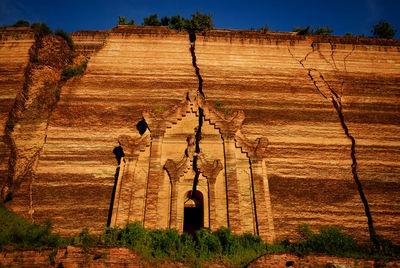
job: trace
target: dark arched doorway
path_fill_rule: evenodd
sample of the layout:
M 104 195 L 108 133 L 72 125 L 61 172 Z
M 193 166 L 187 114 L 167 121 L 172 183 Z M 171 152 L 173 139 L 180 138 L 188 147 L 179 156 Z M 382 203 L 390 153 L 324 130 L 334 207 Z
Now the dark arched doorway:
M 199 191 L 194 192 L 196 193 L 192 197 L 192 191 L 186 192 L 184 207 L 184 224 L 183 231 L 192 235 L 194 235 L 196 231 L 203 227 L 204 219 L 203 214 L 204 216 L 203 209 L 203 194 Z

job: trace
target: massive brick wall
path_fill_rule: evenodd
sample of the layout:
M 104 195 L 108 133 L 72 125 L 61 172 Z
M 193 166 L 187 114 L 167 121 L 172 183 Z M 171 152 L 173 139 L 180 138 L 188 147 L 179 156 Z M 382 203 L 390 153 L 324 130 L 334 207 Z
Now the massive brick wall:
M 356 155 L 358 162 L 358 172 L 371 208 L 377 231 L 386 237 L 399 241 L 400 203 L 400 180 L 398 175 L 400 159 L 399 142 L 400 65 L 399 42 L 363 39 L 299 37 L 288 34 L 262 34 L 227 30 L 213 32 L 197 37 L 195 50 L 198 66 L 204 81 L 203 90 L 210 103 L 221 102 L 225 109 L 244 110 L 246 117 L 241 131 L 250 138 L 266 136 L 270 142 L 266 168 L 268 175 L 275 229 L 278 239 L 292 237 L 298 223 L 305 222 L 314 226 L 337 225 L 361 239 L 367 238 L 367 225 L 363 207 L 351 173 L 350 142 L 340 123 L 338 115 L 329 98 L 333 91 L 340 97 L 345 121 L 356 142 Z M 47 217 L 53 218 L 57 229 L 65 234 L 77 232 L 83 227 L 90 227 L 99 232 L 107 220 L 117 164 L 112 152 L 117 143 L 117 137 L 122 134 L 137 133 L 136 126 L 144 109 L 168 108 L 180 101 L 188 90 L 197 88 L 198 82 L 192 63 L 189 38 L 186 34 L 160 28 L 137 28 L 121 27 L 112 30 L 108 36 L 105 32 L 80 32 L 73 35 L 84 51 L 91 55 L 85 75 L 69 80 L 62 89 L 61 97 L 50 119 L 46 142 L 38 162 L 35 179 L 31 187 L 22 187 L 18 195 L 22 197 L 31 194 L 32 203 L 24 205 L 17 198 L 9 206 L 21 215 L 33 208 L 33 219 L 39 221 Z M 27 37 L 20 52 L 25 63 L 31 39 Z M 23 65 L 19 66 L 15 87 L 22 84 Z M 2 80 L 0 91 L 12 86 Z M 10 65 L 15 64 L 4 57 L 0 60 Z M 1 52 L 11 43 L 2 43 Z M 6 171 L 6 156 L 1 164 Z M 8 106 L 4 104 L 1 109 L 6 111 Z
M 366 216 L 351 172 L 350 141 L 346 136 L 329 96 L 331 88 L 341 97 L 345 122 L 356 141 L 356 155 L 359 164 L 358 173 L 369 201 L 378 232 L 398 240 L 398 227 L 393 223 L 400 220 L 399 194 L 400 188 L 398 175 L 399 165 L 399 88 L 400 72 L 399 65 L 400 57 L 398 45 L 380 46 L 376 43 L 363 43 L 354 39 L 298 37 L 294 38 L 290 35 L 273 35 L 269 36 L 251 35 L 245 32 L 217 32 L 198 37 L 196 43 L 196 54 L 204 82 L 204 89 L 210 101 L 220 101 L 230 109 L 244 109 L 246 116 L 242 130 L 248 137 L 267 136 L 270 142 L 267 166 L 276 233 L 281 238 L 291 236 L 299 223 L 304 222 L 314 225 L 336 225 L 359 237 L 367 234 Z
M 0 184 L 2 185 L 7 180 L 8 168 L 8 160 L 10 149 L 5 137 L 5 132 L 6 124 L 9 118 L 9 114 L 14 103 L 18 90 L 21 90 L 24 82 L 24 72 L 29 60 L 29 50 L 34 42 L 34 33 L 28 28 L 23 27 L 21 28 L 8 28 L 0 30 L 0 98 L 0 134 L 2 138 L 0 140 Z

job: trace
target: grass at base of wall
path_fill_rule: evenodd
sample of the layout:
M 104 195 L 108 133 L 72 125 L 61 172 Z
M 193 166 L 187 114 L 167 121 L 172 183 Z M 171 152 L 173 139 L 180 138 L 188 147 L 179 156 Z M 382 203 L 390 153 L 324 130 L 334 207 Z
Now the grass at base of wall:
M 81 246 L 86 253 L 93 247 L 100 245 L 119 246 L 125 246 L 138 252 L 145 260 L 155 264 L 159 263 L 166 259 L 175 262 L 181 262 L 189 266 L 196 267 L 207 261 L 228 264 L 238 267 L 244 267 L 259 256 L 270 253 L 292 253 L 305 255 L 315 253 L 320 253 L 340 257 L 363 258 L 378 258 L 386 261 L 400 258 L 400 247 L 391 243 L 390 241 L 381 239 L 381 253 L 375 253 L 371 251 L 372 245 L 361 246 L 350 236 L 344 233 L 340 229 L 333 227 L 322 228 L 317 232 L 313 232 L 307 224 L 299 225 L 299 232 L 302 238 L 294 243 L 286 240 L 272 244 L 264 243 L 260 237 L 249 234 L 237 235 L 232 233 L 230 229 L 223 227 L 213 232 L 208 229 L 200 229 L 193 238 L 187 234 L 180 234 L 175 230 L 170 229 L 164 230 L 147 230 L 139 222 L 129 223 L 123 228 L 113 227 L 115 228 L 105 227 L 100 235 L 91 234 L 87 228 L 74 237 L 62 238 L 57 234 L 51 233 L 52 225 L 50 221 L 46 221 L 42 224 L 31 224 L 6 209 L 4 205 L 0 204 L 0 248 L 16 249 L 21 248 L 31 248 L 56 247 L 71 245 Z

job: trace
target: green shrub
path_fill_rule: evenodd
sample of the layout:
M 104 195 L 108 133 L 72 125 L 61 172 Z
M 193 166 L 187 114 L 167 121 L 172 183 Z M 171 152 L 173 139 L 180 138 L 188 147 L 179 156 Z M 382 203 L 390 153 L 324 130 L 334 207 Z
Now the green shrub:
M 49 35 L 53 34 L 52 30 L 48 27 L 46 23 L 42 23 L 34 22 L 36 23 L 32 23 L 31 28 L 37 33 L 41 35 Z
M 19 20 L 14 24 L 13 23 L 12 27 L 29 27 L 30 25 L 28 21 L 23 20 Z
M 192 13 L 192 18 L 190 19 L 185 20 L 184 25 L 184 29 L 190 34 L 194 34 L 202 32 L 206 32 L 214 28 L 214 25 L 212 19 L 212 15 L 210 12 L 207 16 L 207 14 L 203 14 L 197 10 L 193 15 Z
M 133 18 L 129 21 L 127 21 L 127 17 L 123 16 L 118 16 L 118 25 L 136 25 L 134 24 L 134 20 Z
M 121 239 L 121 234 L 120 236 L 121 229 L 117 226 L 113 228 L 109 227 L 107 227 L 105 228 L 100 236 L 100 240 L 103 244 L 108 245 L 120 245 Z
M 144 26 L 161 26 L 161 22 L 159 21 L 158 16 L 157 14 L 153 14 L 149 16 L 144 18 L 144 20 L 142 24 Z
M 394 244 L 389 240 L 384 239 L 382 236 L 378 235 L 377 237 L 380 245 L 381 246 L 381 250 L 380 254 L 387 257 L 400 259 L 400 246 Z
M 215 101 L 214 107 L 216 108 L 225 114 L 227 114 L 228 115 L 233 113 L 233 111 L 232 110 L 228 108 L 224 108 L 222 102 L 217 101 L 216 103 Z
M 86 252 L 90 249 L 89 248 L 99 244 L 99 239 L 96 235 L 92 234 L 90 234 L 88 228 L 85 228 L 74 238 L 73 243 L 76 245 L 81 245 L 85 252 Z
M 78 75 L 82 75 L 84 72 L 86 70 L 88 61 L 86 60 L 83 61 L 82 60 L 80 66 L 75 67 L 69 66 L 66 67 L 62 72 L 63 80 L 66 80 L 70 78 Z
M 57 255 L 57 251 L 53 251 L 49 254 L 49 258 L 50 264 L 54 266 L 55 264 L 55 256 Z
M 269 26 L 267 23 L 264 27 L 258 29 L 258 31 L 265 34 L 266 33 L 270 31 Z
M 161 18 L 161 25 L 164 26 L 168 26 L 170 23 L 170 18 L 167 16 L 163 16 L 165 17 Z
M 156 112 L 161 113 L 165 111 L 165 107 L 160 106 L 156 106 L 154 109 Z
M 62 76 L 66 79 L 68 79 L 77 75 L 81 75 L 83 72 L 83 68 L 80 66 L 76 67 L 68 66 L 62 71 Z
M 169 22 L 168 27 L 170 29 L 174 29 L 178 31 L 180 31 L 184 30 L 185 20 L 184 18 L 179 15 L 175 15 L 177 16 L 172 16 Z
M 55 33 L 55 35 L 61 36 L 64 40 L 66 40 L 67 43 L 71 50 L 74 50 L 74 43 L 71 36 L 67 33 L 61 29 L 57 29 Z
M 223 250 L 221 243 L 217 236 L 216 236 L 208 229 L 201 229 L 196 232 L 196 237 L 198 257 L 203 260 L 207 260 L 209 259 L 214 255 L 218 255 L 222 254 L 222 250 Z
M 51 234 L 52 224 L 50 220 L 46 220 L 42 225 L 36 224 L 31 224 L 27 222 L 18 216 L 7 210 L 4 205 L 0 205 L 0 248 L 7 246 L 15 248 L 24 248 L 33 247 L 37 248 L 44 247 L 57 247 L 62 244 L 62 240 L 59 234 Z
M 230 228 L 222 227 L 212 234 L 219 239 L 222 249 L 222 255 L 226 256 L 230 261 L 237 265 L 241 266 L 245 266 L 253 260 L 261 255 L 266 253 L 266 248 L 264 243 L 260 237 L 249 234 L 244 234 L 240 236 L 231 233 Z
M 334 30 L 332 29 L 328 26 L 326 27 L 318 27 L 316 31 L 314 32 L 313 30 L 312 34 L 315 35 L 329 36 L 333 35 Z
M 378 24 L 374 24 L 372 29 L 371 32 L 375 38 L 381 38 L 392 39 L 395 37 L 397 30 L 395 30 L 391 24 L 383 20 L 381 20 Z
M 329 27 L 330 26 L 324 27 L 318 27 L 317 30 L 313 29 L 310 24 L 310 26 L 304 27 L 293 27 L 292 30 L 293 32 L 297 32 L 299 36 L 300 35 L 318 35 L 329 36 L 333 35 L 334 30 Z
M 84 69 L 82 70 L 86 70 L 88 62 L 87 60 L 83 60 L 85 61 L 81 61 L 81 67 Z
M 292 30 L 293 32 L 297 32 L 298 35 L 310 35 L 311 33 L 311 26 L 306 26 L 308 27 L 293 27 Z
M 215 101 L 214 107 L 217 108 L 221 108 L 222 106 L 222 102 L 218 101 L 216 103 Z
M 300 241 L 291 245 L 290 246 L 292 251 L 300 253 L 323 253 L 331 255 L 340 256 L 353 256 L 362 252 L 357 242 L 350 236 L 344 233 L 339 229 L 335 227 L 324 227 L 319 230 L 319 233 L 313 233 L 308 225 L 300 225 L 300 231 L 303 241 Z

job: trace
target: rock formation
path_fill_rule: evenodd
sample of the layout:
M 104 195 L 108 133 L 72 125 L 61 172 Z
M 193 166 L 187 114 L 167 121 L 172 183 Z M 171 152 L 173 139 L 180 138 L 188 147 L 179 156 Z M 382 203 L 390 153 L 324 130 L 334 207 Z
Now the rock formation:
M 250 31 L 216 30 L 197 36 L 194 59 L 188 35 L 159 27 L 118 26 L 109 33 L 102 31 L 81 31 L 72 34 L 80 54 L 89 59 L 86 72 L 82 76 L 73 78 L 61 86 L 60 98 L 46 121 L 45 137 L 36 161 L 26 173 L 7 207 L 35 222 L 51 217 L 63 235 L 79 232 L 85 226 L 99 233 L 108 221 L 138 219 L 146 224 L 145 210 L 150 209 L 149 227 L 182 228 L 183 200 L 198 189 L 203 194 L 203 204 L 211 204 L 215 194 L 215 212 L 210 205 L 204 206 L 204 226 L 239 226 L 245 231 L 256 233 L 261 221 L 266 225 L 264 238 L 274 233 L 276 239 L 292 238 L 299 223 L 308 223 L 314 227 L 335 225 L 360 239 L 368 237 L 368 220 L 354 175 L 356 171 L 377 233 L 399 242 L 400 203 L 399 152 L 399 123 L 400 41 L 392 40 L 298 36 L 287 33 L 273 33 L 262 34 Z M 29 51 L 35 42 L 34 34 L 28 30 L 7 28 L 1 31 L 0 54 L 0 81 L 3 140 L 1 147 L 1 183 L 6 186 L 10 179 L 10 150 L 5 131 L 15 99 L 26 83 L 26 69 L 30 62 Z M 264 219 L 256 221 L 258 196 L 268 196 L 261 211 Z M 233 130 L 225 127 L 221 118 L 235 118 L 238 124 Z M 112 150 L 121 144 L 125 157 L 116 160 Z M 135 125 L 145 119 L 147 131 L 140 134 Z M 21 149 L 34 143 L 34 135 L 27 135 Z M 137 181 L 123 182 L 117 177 L 128 178 L 132 170 Z M 226 214 L 239 212 L 240 218 L 228 221 Z M 199 128 L 199 118 L 203 118 L 200 141 L 196 138 Z M 32 120 L 25 125 L 35 132 L 37 127 Z M 118 206 L 122 207 L 121 218 L 113 213 Z M 190 188 L 198 173 L 197 189 Z M 135 203 L 132 212 L 129 205 L 116 205 L 117 200 L 123 204 Z M 247 186 L 241 183 L 243 177 L 249 178 Z M 203 95 L 198 93 L 200 78 Z M 236 170 L 227 168 L 236 164 Z M 200 153 L 196 148 L 199 141 Z M 21 155 L 28 153 L 22 149 Z

